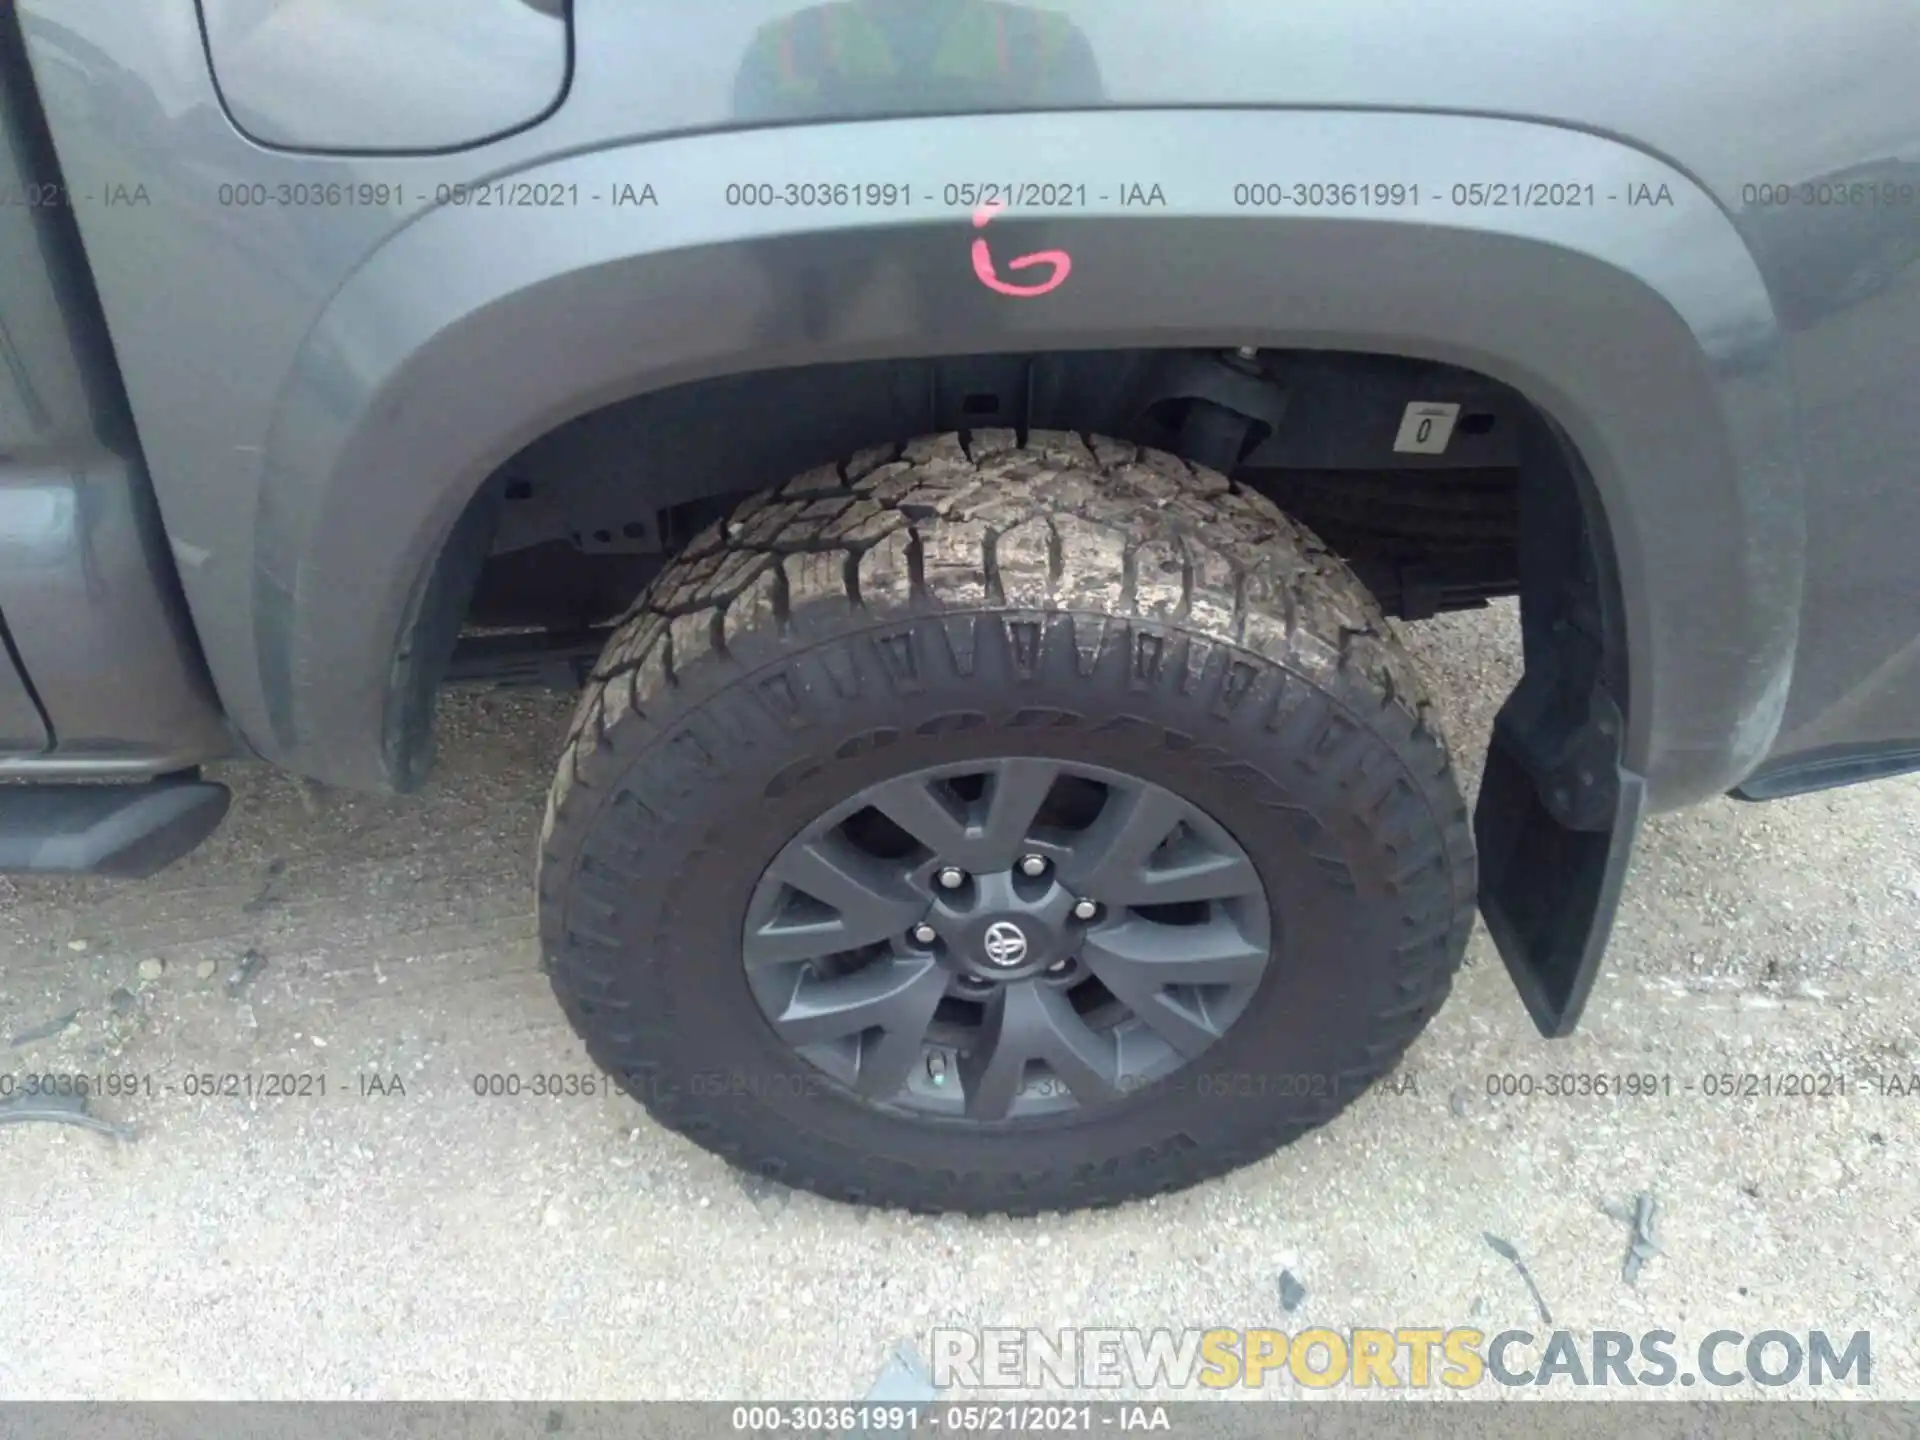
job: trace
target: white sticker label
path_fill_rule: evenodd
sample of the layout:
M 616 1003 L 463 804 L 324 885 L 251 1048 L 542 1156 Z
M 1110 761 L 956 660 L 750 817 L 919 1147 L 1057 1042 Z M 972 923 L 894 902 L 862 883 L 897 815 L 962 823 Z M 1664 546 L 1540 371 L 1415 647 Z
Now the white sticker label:
M 1446 450 L 1461 408 L 1457 403 L 1415 402 L 1407 406 L 1393 446 L 1394 451 L 1400 453 L 1441 454 Z

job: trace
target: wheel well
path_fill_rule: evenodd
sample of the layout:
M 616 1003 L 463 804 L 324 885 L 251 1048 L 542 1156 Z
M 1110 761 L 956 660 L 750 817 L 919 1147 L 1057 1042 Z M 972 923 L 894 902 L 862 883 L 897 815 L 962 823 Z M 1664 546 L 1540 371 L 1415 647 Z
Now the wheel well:
M 592 412 L 526 446 L 483 487 L 434 575 L 472 568 L 478 581 L 439 589 L 471 596 L 450 676 L 501 683 L 582 682 L 607 630 L 678 547 L 737 498 L 868 447 L 930 434 L 998 429 L 1087 431 L 1166 449 L 1262 490 L 1344 557 L 1390 613 L 1409 620 L 1519 594 L 1525 670 L 1496 719 L 1474 821 L 1482 859 L 1480 908 L 1542 1033 L 1565 1034 L 1578 1019 L 1604 947 L 1644 803 L 1644 781 L 1625 764 L 1629 711 L 1625 603 L 1605 512 L 1588 466 L 1563 426 L 1511 387 L 1465 368 L 1373 353 L 1234 350 L 1041 353 L 861 363 L 740 375 L 664 391 Z M 443 644 L 458 610 L 446 599 L 418 611 L 411 654 Z M 1421 417 L 1444 416 L 1448 435 L 1420 448 Z
M 685 540 L 738 497 L 870 445 L 946 431 L 1000 428 L 1087 431 L 1164 448 L 1213 466 L 1268 494 L 1354 565 L 1390 613 L 1412 620 L 1518 591 L 1518 498 L 1524 433 L 1538 413 L 1518 391 L 1470 370 L 1405 357 L 1321 351 L 1124 350 L 887 360 L 757 372 L 683 385 L 603 407 L 541 436 L 502 467 L 489 491 L 499 497 L 499 520 L 466 617 L 470 628 L 582 632 L 618 614 Z M 1454 405 L 1451 435 L 1440 453 L 1409 453 L 1394 446 L 1409 405 Z
M 417 612 L 409 652 L 423 663 L 452 649 L 445 679 L 492 684 L 578 684 L 599 652 L 608 626 L 689 538 L 741 497 L 867 447 L 945 431 L 1063 429 L 1150 444 L 1213 466 L 1266 493 L 1349 562 L 1390 614 L 1409 621 L 1520 594 L 1531 703 L 1563 712 L 1598 684 L 1627 711 L 1625 614 L 1603 511 L 1582 459 L 1558 424 L 1514 388 L 1468 369 L 1402 356 L 1333 351 L 1135 350 L 1054 352 L 876 361 L 746 373 L 684 385 L 604 406 L 549 432 L 523 448 L 484 485 L 433 574 L 465 571 Z M 1396 448 L 1413 406 L 1458 407 L 1438 454 Z M 1567 725 L 1543 720 L 1533 728 L 1557 734 Z

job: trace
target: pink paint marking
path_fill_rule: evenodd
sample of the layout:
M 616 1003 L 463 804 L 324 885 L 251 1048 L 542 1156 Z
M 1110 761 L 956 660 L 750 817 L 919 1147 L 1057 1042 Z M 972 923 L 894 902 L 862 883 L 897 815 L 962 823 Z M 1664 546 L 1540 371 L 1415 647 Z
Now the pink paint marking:
M 1020 270 L 1043 264 L 1054 266 L 1054 272 L 1049 279 L 1035 285 L 1017 285 L 999 278 L 987 243 L 983 236 L 973 242 L 971 255 L 975 275 L 985 285 L 998 293 L 1018 298 L 1029 298 L 1045 294 L 1059 287 L 1071 273 L 1072 263 L 1070 255 L 1062 250 L 1037 252 L 1009 261 L 1009 270 Z M 982 229 L 1005 207 L 999 202 L 989 202 L 978 207 L 973 214 L 973 228 Z

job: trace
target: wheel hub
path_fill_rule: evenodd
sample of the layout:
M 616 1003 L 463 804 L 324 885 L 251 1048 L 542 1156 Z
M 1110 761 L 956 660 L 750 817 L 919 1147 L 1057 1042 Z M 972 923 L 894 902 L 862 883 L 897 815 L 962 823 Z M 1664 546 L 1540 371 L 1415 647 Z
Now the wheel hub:
M 1072 953 L 1085 926 L 1072 913 L 1078 898 L 1050 875 L 1036 878 L 1011 869 L 973 876 L 958 890 L 936 892 L 925 921 L 937 934 L 935 952 L 942 966 L 958 975 L 995 985 L 1044 973 Z

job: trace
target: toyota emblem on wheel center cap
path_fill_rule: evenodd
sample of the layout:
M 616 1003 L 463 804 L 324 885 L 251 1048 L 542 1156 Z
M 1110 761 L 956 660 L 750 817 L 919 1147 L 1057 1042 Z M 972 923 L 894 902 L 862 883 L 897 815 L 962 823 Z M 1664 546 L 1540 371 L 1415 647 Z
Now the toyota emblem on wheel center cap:
M 983 938 L 983 948 L 988 961 L 997 966 L 1010 968 L 1022 964 L 1028 953 L 1028 941 L 1024 931 L 1017 925 L 1005 920 L 988 925 Z

